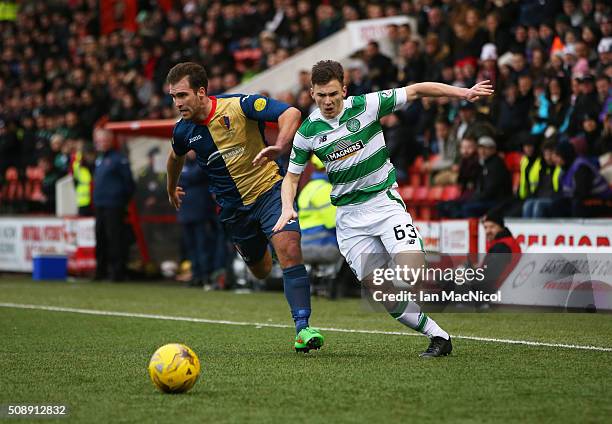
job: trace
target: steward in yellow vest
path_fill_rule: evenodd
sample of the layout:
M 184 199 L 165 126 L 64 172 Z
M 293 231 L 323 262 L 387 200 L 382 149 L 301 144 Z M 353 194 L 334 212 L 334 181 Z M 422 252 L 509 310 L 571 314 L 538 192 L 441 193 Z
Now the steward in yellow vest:
M 95 164 L 95 152 L 90 148 L 85 148 L 82 152 L 78 152 L 73 163 L 72 167 L 76 193 L 76 198 L 79 216 L 93 216 L 92 199 L 92 193 L 93 171 Z
M 305 263 L 328 263 L 337 261 L 340 255 L 336 238 L 336 207 L 331 204 L 330 195 L 332 188 L 325 173 L 323 163 L 313 154 L 311 161 L 316 166 L 310 180 L 304 187 L 298 197 L 298 215 L 302 232 L 302 249 Z

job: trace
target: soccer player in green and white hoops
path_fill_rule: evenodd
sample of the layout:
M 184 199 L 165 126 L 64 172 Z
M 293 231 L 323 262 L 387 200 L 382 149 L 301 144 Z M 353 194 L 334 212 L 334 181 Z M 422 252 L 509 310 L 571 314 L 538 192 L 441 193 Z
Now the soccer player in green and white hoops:
M 371 284 L 374 270 L 386 264 L 389 257 L 397 264 L 417 269 L 424 265 L 425 256 L 421 238 L 397 191 L 396 172 L 389 159 L 379 119 L 409 102 L 421 97 L 453 97 L 473 101 L 493 94 L 493 89 L 489 81 L 480 82 L 470 89 L 430 82 L 419 83 L 404 87 L 345 98 L 346 90 L 343 80 L 344 71 L 340 63 L 326 59 L 313 65 L 311 77 L 311 94 L 318 107 L 302 124 L 295 136 L 287 174 L 282 185 L 282 214 L 272 231 L 280 231 L 289 221 L 298 218 L 293 206 L 299 179 L 311 153 L 315 154 L 325 165 L 332 186 L 331 201 L 337 208 L 337 236 L 341 252 L 361 282 L 367 286 Z M 408 302 L 391 312 L 392 316 L 405 325 L 430 337 L 429 347 L 420 355 L 424 357 L 446 356 L 453 350 L 449 334 L 439 327 L 434 320 L 426 316 L 414 302 Z

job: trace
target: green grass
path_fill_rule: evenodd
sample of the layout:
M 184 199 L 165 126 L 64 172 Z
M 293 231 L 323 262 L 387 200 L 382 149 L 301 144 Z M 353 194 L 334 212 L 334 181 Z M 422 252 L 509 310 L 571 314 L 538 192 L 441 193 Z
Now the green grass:
M 456 339 L 452 357 L 424 361 L 417 356 L 427 343 L 425 338 L 387 335 L 326 332 L 326 344 L 321 351 L 307 355 L 292 352 L 292 329 L 227 325 L 17 309 L 0 307 L 0 357 L 2 361 L 0 404 L 68 404 L 69 418 L 57 421 L 90 423 L 249 422 L 279 423 L 296 422 L 452 422 L 606 422 L 612 414 L 612 353 L 551 347 L 517 345 Z M 201 291 L 167 285 L 67 283 L 35 283 L 25 279 L 0 279 L 0 302 L 45 305 L 238 321 L 289 324 L 287 306 L 281 293 L 239 294 Z M 453 334 L 612 347 L 612 316 L 599 314 L 504 313 L 500 314 L 434 314 L 435 319 Z M 148 360 L 158 346 L 175 341 L 186 343 L 197 352 L 202 363 L 202 376 L 192 391 L 183 395 L 163 395 L 154 389 L 145 370 Z M 331 301 L 313 298 L 313 324 L 325 327 L 395 331 L 403 331 L 403 327 L 384 314 L 365 312 L 358 300 Z

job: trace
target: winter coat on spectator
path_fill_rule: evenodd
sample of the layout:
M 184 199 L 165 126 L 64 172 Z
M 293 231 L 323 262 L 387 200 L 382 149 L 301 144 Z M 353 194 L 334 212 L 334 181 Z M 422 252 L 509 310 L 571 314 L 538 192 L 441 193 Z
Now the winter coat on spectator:
M 478 179 L 475 193 L 472 200 L 477 201 L 506 200 L 512 196 L 512 185 L 511 176 L 503 160 L 497 155 L 493 155 L 484 161 L 481 172 Z
M 134 192 L 135 187 L 128 159 L 125 155 L 115 150 L 111 150 L 102 154 L 96 161 L 94 177 L 94 204 L 96 207 L 119 208 L 127 206 L 128 203 Z

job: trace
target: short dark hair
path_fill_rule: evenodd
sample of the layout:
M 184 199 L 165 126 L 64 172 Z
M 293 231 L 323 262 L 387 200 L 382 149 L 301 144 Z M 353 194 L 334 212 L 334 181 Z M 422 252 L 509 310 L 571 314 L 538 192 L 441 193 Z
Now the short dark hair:
M 331 60 L 318 61 L 312 68 L 311 75 L 311 82 L 312 86 L 317 85 L 324 85 L 335 79 L 339 81 L 344 86 L 344 71 L 342 66 L 339 62 Z
M 204 87 L 208 93 L 208 78 L 207 73 L 204 67 L 194 62 L 184 62 L 176 65 L 169 71 L 166 80 L 166 84 L 176 84 L 187 76 L 190 87 L 195 91 L 199 90 L 200 87 Z
M 446 125 L 446 126 L 450 126 L 450 123 L 447 118 L 443 115 L 438 115 L 435 120 L 436 125 L 438 123 Z

